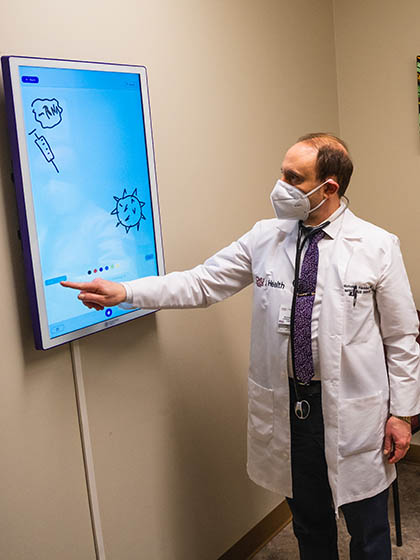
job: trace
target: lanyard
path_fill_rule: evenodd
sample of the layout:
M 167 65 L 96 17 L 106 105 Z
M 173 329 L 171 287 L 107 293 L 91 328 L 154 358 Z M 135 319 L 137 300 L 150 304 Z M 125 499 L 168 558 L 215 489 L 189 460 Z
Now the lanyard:
M 308 233 L 304 234 L 303 223 L 299 220 L 299 224 L 296 247 L 295 268 L 294 284 L 291 314 L 291 346 L 292 368 L 295 393 L 297 401 L 295 405 L 295 413 L 298 418 L 304 420 L 309 416 L 310 408 L 308 401 L 302 399 L 299 390 L 299 382 L 297 381 L 295 365 L 295 353 L 294 338 L 295 318 L 296 302 L 299 285 L 300 268 L 302 251 L 307 240 L 314 236 L 314 235 L 331 223 L 327 221 L 314 228 Z

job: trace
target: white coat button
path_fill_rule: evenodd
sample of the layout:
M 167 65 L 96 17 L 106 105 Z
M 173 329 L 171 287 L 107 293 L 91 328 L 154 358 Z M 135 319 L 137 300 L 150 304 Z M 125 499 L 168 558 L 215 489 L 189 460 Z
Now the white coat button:
M 287 461 L 289 458 L 289 453 L 285 451 L 282 451 L 280 455 L 283 460 Z

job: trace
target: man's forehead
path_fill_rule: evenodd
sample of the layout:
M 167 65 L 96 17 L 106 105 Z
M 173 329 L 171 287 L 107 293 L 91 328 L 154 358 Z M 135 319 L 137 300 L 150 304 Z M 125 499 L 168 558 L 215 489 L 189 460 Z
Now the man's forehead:
M 292 146 L 287 152 L 284 158 L 282 167 L 284 169 L 292 169 L 304 175 L 311 175 L 315 173 L 315 167 L 318 150 L 314 147 L 305 143 L 301 142 Z

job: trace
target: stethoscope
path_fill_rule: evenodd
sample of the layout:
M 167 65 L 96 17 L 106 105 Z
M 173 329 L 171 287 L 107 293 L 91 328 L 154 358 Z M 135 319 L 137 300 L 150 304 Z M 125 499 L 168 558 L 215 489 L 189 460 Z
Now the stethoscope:
M 296 398 L 294 409 L 295 414 L 299 419 L 304 420 L 310 415 L 310 405 L 308 401 L 301 398 L 299 390 L 299 383 L 296 376 L 295 361 L 294 331 L 296 303 L 299 286 L 299 282 L 301 258 L 305 243 L 318 232 L 328 226 L 331 222 L 327 221 L 311 229 L 309 232 L 305 233 L 305 227 L 302 221 L 299 221 L 296 245 L 295 270 L 293 286 L 293 295 L 291 311 L 291 318 L 290 322 L 291 326 L 291 356 L 294 387 Z M 335 221 L 347 208 L 350 201 L 345 196 L 345 203 L 334 218 Z

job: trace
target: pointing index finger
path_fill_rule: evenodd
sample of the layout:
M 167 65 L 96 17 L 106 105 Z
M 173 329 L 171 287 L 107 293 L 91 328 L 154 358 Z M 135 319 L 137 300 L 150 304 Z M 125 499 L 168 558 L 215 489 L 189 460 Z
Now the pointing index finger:
M 60 284 L 64 287 L 81 290 L 90 290 L 88 289 L 92 287 L 90 282 L 79 282 L 81 283 L 66 281 L 61 281 Z

